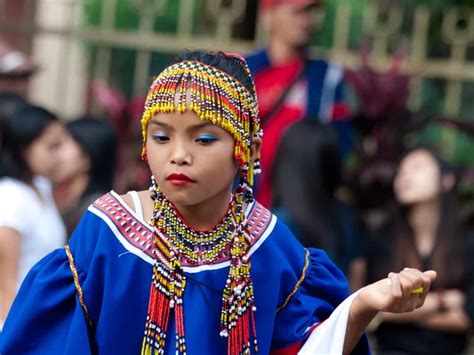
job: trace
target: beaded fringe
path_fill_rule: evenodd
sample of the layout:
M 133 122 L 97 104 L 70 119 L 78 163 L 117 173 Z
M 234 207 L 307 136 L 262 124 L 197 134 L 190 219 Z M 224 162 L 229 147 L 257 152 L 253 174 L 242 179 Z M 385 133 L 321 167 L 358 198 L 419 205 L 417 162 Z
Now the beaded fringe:
M 164 350 L 170 314 L 174 311 L 177 354 L 186 354 L 186 346 L 184 326 L 183 298 L 186 280 L 178 255 L 182 254 L 173 244 L 173 240 L 166 234 L 166 230 L 170 223 L 168 217 L 174 213 L 171 203 L 158 190 L 155 197 L 155 212 L 152 224 L 155 229 L 155 245 L 161 254 L 169 258 L 169 268 L 156 258 L 155 259 L 145 332 L 142 347 L 142 354 L 148 355 L 155 354 L 164 354 Z M 225 287 L 223 291 L 221 316 L 220 320 L 221 326 L 220 336 L 228 338 L 228 355 L 250 354 L 252 344 L 255 351 L 258 352 L 254 315 L 255 311 L 253 285 L 250 275 L 250 242 L 248 234 L 245 229 L 246 220 L 242 209 L 244 198 L 243 192 L 239 189 L 235 194 L 235 203 L 231 203 L 229 214 L 233 221 L 232 231 L 223 231 L 223 233 L 231 233 L 230 244 L 231 263 Z M 208 263 L 212 264 L 215 259 L 208 259 Z M 186 227 L 180 228 L 186 235 Z
M 146 161 L 147 157 L 146 145 L 148 123 L 155 113 L 184 112 L 188 110 L 194 112 L 200 119 L 209 121 L 220 126 L 231 134 L 235 140 L 234 157 L 239 162 L 241 167 L 248 164 L 248 185 L 253 186 L 253 164 L 249 164 L 251 142 L 254 136 L 261 136 L 262 132 L 259 125 L 257 103 L 254 97 L 242 84 L 226 73 L 216 68 L 197 61 L 183 61 L 170 66 L 163 71 L 154 81 L 147 95 L 142 120 L 142 134 L 143 138 L 142 159 Z M 187 92 L 189 92 L 189 107 L 187 107 Z
M 206 120 L 218 125 L 231 134 L 235 141 L 234 157 L 239 163 L 241 170 L 241 179 L 229 211 L 232 221 L 232 228 L 222 231 L 222 235 L 205 235 L 207 239 L 230 237 L 228 242 L 231 258 L 228 276 L 222 297 L 221 324 L 220 335 L 228 338 L 228 355 L 250 354 L 253 344 L 254 352 L 258 352 L 254 312 L 255 312 L 253 284 L 250 275 L 250 239 L 245 227 L 246 223 L 243 205 L 253 199 L 252 192 L 254 165 L 250 164 L 252 139 L 261 135 L 256 98 L 238 81 L 228 74 L 216 68 L 197 61 L 183 61 L 170 66 L 155 79 L 148 93 L 142 120 L 143 147 L 141 159 L 147 160 L 146 143 L 148 121 L 157 113 L 193 111 L 201 120 Z M 157 250 L 166 257 L 168 265 L 155 258 L 148 310 L 141 355 L 164 354 L 170 313 L 174 312 L 176 328 L 176 354 L 186 354 L 186 346 L 184 325 L 183 296 L 186 283 L 186 278 L 179 260 L 189 260 L 189 255 L 172 242 L 177 237 L 173 231 L 180 230 L 189 232 L 179 234 L 189 238 L 194 233 L 180 220 L 170 202 L 160 192 L 156 185 L 151 188 L 154 197 L 155 205 L 152 223 L 155 229 L 155 245 Z M 212 263 L 211 256 L 207 262 Z

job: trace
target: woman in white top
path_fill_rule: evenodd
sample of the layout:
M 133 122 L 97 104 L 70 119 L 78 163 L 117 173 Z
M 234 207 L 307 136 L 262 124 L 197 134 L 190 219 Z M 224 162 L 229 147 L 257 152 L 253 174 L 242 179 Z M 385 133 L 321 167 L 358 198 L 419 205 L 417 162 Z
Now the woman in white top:
M 1 146 L 0 155 L 0 329 L 2 319 L 5 319 L 16 293 L 23 279 L 31 267 L 44 256 L 54 249 L 62 246 L 65 240 L 65 228 L 52 197 L 51 181 L 55 181 L 59 175 L 62 162 L 60 147 L 66 133 L 65 128 L 54 115 L 42 108 L 28 105 L 17 110 L 13 114 L 0 118 L 0 142 Z

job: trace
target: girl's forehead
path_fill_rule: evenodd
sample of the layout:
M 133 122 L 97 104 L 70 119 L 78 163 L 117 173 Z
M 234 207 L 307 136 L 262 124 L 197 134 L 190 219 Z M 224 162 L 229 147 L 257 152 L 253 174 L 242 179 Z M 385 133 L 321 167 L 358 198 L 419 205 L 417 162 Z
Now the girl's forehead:
M 419 149 L 410 153 L 406 156 L 404 158 L 401 163 L 401 165 L 418 164 L 431 164 L 436 165 L 436 160 L 430 152 L 424 149 Z
M 227 131 L 220 126 L 215 124 L 208 120 L 203 120 L 199 118 L 195 112 L 190 110 L 187 110 L 181 113 L 176 111 L 172 112 L 162 113 L 155 113 L 149 123 L 148 127 L 165 127 L 176 129 L 192 130 L 196 131 L 201 130 L 211 130 L 214 132 L 218 131 L 226 134 L 230 135 Z

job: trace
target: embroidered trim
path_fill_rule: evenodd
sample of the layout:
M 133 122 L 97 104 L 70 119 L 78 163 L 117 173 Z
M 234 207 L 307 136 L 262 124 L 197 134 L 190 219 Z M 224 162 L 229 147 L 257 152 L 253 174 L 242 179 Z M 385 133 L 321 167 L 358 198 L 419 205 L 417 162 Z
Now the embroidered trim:
M 305 263 L 300 277 L 298 281 L 292 291 L 287 297 L 282 305 L 277 308 L 276 313 L 277 314 L 281 312 L 287 305 L 292 297 L 297 291 L 301 285 L 305 278 L 309 264 L 309 258 L 310 254 L 308 250 L 306 248 L 305 259 Z
M 80 304 L 82 309 L 91 329 L 93 328 L 93 323 L 84 300 L 84 298 L 82 288 L 80 284 L 79 279 L 78 273 L 74 263 L 74 259 L 72 254 L 68 245 L 67 244 L 64 248 L 69 261 L 69 265 L 72 273 L 73 274 L 74 282 L 77 292 Z
M 147 262 L 152 264 L 155 257 L 159 257 L 162 262 L 166 263 L 167 258 L 160 253 L 153 245 L 153 233 L 149 226 L 135 216 L 122 201 L 119 196 L 113 192 L 105 195 L 96 200 L 88 209 L 107 223 L 120 242 L 125 248 L 143 259 Z M 250 254 L 253 254 L 265 240 L 274 228 L 276 221 L 276 217 L 271 214 L 272 213 L 258 203 L 254 202 L 249 207 L 247 211 L 247 229 L 251 237 L 250 241 L 251 245 Z M 192 273 L 224 267 L 230 265 L 230 255 L 223 252 L 221 258 L 212 265 L 206 265 L 194 266 L 183 263 L 183 269 L 187 272 Z

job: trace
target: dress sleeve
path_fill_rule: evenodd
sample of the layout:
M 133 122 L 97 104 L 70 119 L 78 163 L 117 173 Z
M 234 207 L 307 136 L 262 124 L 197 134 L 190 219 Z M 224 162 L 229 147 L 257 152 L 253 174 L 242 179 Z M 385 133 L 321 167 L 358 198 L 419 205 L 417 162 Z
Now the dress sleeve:
M 317 249 L 308 249 L 304 268 L 300 279 L 295 286 L 294 290 L 288 296 L 285 301 L 278 309 L 273 333 L 272 348 L 272 355 L 295 354 L 302 346 L 311 333 L 316 330 L 321 323 L 329 317 L 340 303 L 349 296 L 349 290 L 347 282 L 342 272 L 333 264 L 324 251 Z M 354 354 L 367 354 L 369 349 L 365 335 L 355 349 Z
M 15 354 L 37 354 L 39 348 L 43 354 L 89 354 L 93 353 L 91 338 L 91 328 L 81 303 L 75 284 L 75 280 L 82 284 L 86 276 L 83 270 L 75 269 L 77 275 L 73 275 L 66 249 L 57 249 L 39 262 L 36 266 L 32 268 L 22 285 L 10 311 L 0 337 L 0 354 L 4 355 Z

